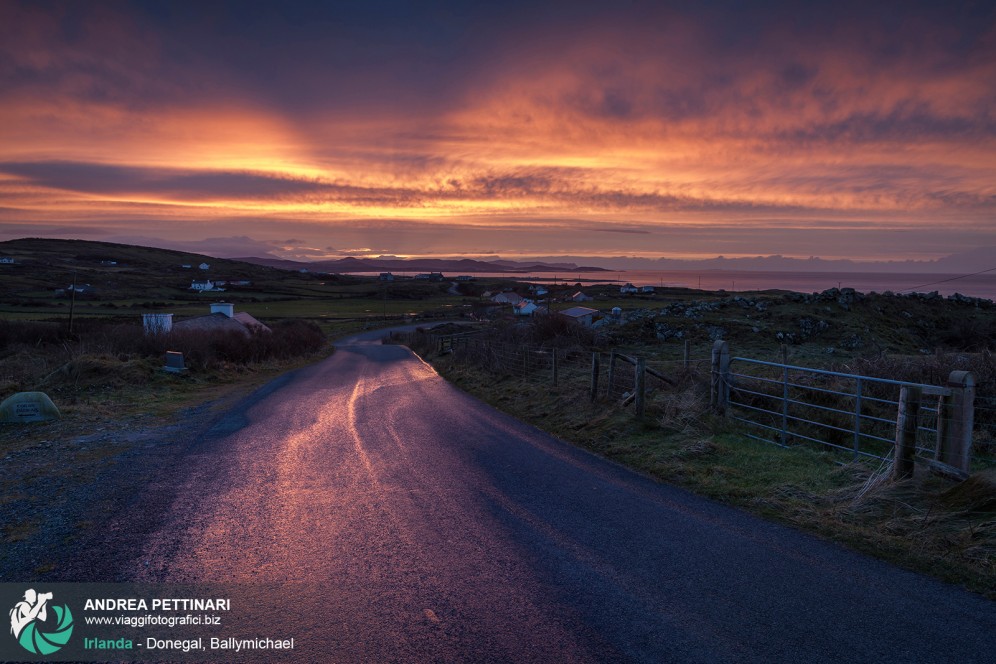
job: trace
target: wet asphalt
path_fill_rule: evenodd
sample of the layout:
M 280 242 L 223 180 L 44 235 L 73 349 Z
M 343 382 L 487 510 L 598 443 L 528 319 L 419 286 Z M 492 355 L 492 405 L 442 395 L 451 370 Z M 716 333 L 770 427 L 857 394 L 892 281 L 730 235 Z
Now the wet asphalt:
M 286 596 L 270 600 L 270 611 L 296 639 L 295 662 L 996 662 L 996 603 L 644 477 L 564 443 L 491 408 L 452 387 L 406 348 L 379 344 L 379 333 L 346 339 L 331 358 L 274 384 L 219 420 L 173 467 L 161 469 L 176 490 L 124 577 L 140 581 L 289 584 Z

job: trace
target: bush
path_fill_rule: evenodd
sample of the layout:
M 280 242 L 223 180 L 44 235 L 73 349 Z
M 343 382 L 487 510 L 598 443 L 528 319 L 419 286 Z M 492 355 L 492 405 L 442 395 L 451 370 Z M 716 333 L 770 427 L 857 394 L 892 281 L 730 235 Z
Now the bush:
M 286 320 L 272 324 L 272 332 L 254 331 L 247 334 L 229 330 L 212 332 L 194 331 L 175 331 L 165 335 L 154 336 L 146 335 L 141 325 L 119 323 L 96 319 L 80 319 L 74 327 L 74 334 L 69 336 L 66 324 L 0 320 L 0 350 L 8 354 L 24 351 L 53 356 L 62 355 L 61 363 L 85 356 L 115 357 L 123 363 L 133 357 L 161 360 L 166 350 L 182 352 L 188 367 L 210 370 L 224 363 L 249 364 L 274 359 L 289 359 L 317 352 L 326 344 L 326 338 L 320 328 L 312 321 Z

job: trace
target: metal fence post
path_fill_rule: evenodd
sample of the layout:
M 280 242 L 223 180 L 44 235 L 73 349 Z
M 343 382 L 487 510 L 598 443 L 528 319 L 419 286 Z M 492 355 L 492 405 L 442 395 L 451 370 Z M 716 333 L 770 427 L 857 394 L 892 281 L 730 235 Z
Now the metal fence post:
M 862 393 L 863 385 L 860 377 L 856 379 L 855 402 L 853 445 L 853 457 L 855 461 L 858 460 L 860 448 L 860 436 L 862 408 Z
M 907 479 L 913 477 L 915 465 L 914 460 L 916 441 L 917 423 L 922 391 L 919 386 L 901 386 L 896 429 L 896 438 L 893 471 L 893 479 Z
M 711 396 L 711 406 L 721 414 L 725 414 L 727 409 L 729 392 L 729 367 L 730 363 L 728 343 L 718 339 L 714 344 L 712 351 Z
M 781 430 L 780 434 L 781 438 L 781 443 L 784 447 L 788 445 L 788 417 L 789 395 L 788 366 L 783 362 L 783 372 L 782 380 L 783 384 L 782 407 Z
M 591 401 L 595 401 L 597 397 L 598 391 L 599 365 L 599 352 L 593 352 L 592 357 L 590 397 Z
M 645 402 L 645 376 L 646 362 L 644 358 L 637 358 L 634 371 L 635 371 L 635 414 L 637 418 L 642 418 L 644 414 Z
M 949 375 L 948 386 L 952 392 L 951 396 L 943 399 L 944 406 L 938 414 L 939 425 L 939 436 L 937 454 L 937 460 L 968 473 L 970 464 L 974 417 L 975 379 L 973 373 L 966 371 L 954 371 Z M 944 421 L 943 426 L 939 424 L 942 417 Z

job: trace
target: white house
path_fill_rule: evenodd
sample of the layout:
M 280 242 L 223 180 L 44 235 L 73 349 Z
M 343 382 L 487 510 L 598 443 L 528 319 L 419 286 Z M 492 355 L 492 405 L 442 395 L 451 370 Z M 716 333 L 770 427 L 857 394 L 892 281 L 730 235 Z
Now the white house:
M 594 317 L 599 313 L 597 310 L 584 307 L 573 307 L 562 311 L 559 314 L 583 326 L 591 326 L 594 321 Z
M 591 301 L 594 299 L 580 291 L 579 291 L 571 296 L 570 300 L 577 302 L 582 302 Z
M 620 294 L 634 294 L 639 292 L 639 289 L 631 283 L 628 283 L 621 287 L 620 288 Z
M 208 270 L 210 267 L 210 265 L 206 263 L 202 263 L 198 266 L 200 270 Z
M 644 285 L 646 286 L 641 287 L 640 291 L 643 293 L 652 293 L 656 292 L 654 287 L 649 285 Z
M 85 293 L 89 293 L 93 291 L 93 289 L 90 284 L 82 284 L 73 285 L 71 284 L 65 288 L 63 292 L 71 293 L 74 291 L 81 294 Z
M 212 280 L 194 280 L 189 288 L 191 290 L 202 292 L 217 292 L 222 291 L 225 289 L 219 288 Z
M 235 331 L 247 336 L 254 332 L 271 333 L 270 328 L 247 313 L 243 312 L 235 313 L 233 303 L 218 302 L 211 304 L 210 314 L 195 317 L 180 321 L 172 324 L 172 329 L 176 331 L 198 332 Z
M 393 282 L 395 278 L 391 272 L 385 272 L 379 274 L 379 281 Z
M 537 311 L 538 307 L 535 303 L 528 299 L 524 299 L 513 306 L 513 313 L 518 316 L 532 316 Z

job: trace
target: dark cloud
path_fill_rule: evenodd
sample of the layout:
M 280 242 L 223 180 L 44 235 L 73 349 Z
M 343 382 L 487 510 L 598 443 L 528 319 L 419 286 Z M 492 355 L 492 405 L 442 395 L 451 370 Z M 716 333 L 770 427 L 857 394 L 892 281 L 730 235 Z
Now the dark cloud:
M 46 162 L 12 162 L 0 163 L 0 172 L 22 178 L 37 186 L 99 194 L 167 194 L 193 198 L 277 198 L 285 196 L 299 196 L 320 191 L 324 186 L 314 181 L 242 172 L 206 171 L 187 171 L 75 162 L 50 161 Z

